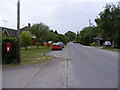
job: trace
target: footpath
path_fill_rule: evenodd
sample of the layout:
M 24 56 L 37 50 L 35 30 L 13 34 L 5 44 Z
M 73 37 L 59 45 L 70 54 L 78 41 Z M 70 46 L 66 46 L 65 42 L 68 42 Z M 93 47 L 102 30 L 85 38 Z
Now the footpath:
M 65 74 L 65 53 L 64 51 L 66 50 L 61 50 L 63 51 L 53 51 L 48 53 L 47 55 L 49 55 L 53 56 L 53 60 L 48 63 L 43 63 L 27 65 L 15 66 L 3 66 L 2 71 L 2 88 L 64 88 L 65 86 L 66 79 Z

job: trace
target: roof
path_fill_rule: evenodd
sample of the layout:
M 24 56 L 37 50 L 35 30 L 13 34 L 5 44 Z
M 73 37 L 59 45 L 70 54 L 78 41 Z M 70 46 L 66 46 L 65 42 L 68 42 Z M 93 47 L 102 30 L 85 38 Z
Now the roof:
M 97 36 L 93 39 L 97 39 L 102 40 L 102 37 L 99 35 Z
M 26 26 L 20 29 L 20 31 L 27 31 L 29 26 L 30 28 L 31 26 L 30 22 L 29 24 L 28 22 L 28 26 Z
M 27 26 L 26 26 L 22 28 L 21 27 L 20 31 L 26 31 L 27 30 Z
M 9 37 L 10 36 L 17 38 L 17 30 L 8 28 L 2 27 L 1 26 L 3 34 L 5 31 Z

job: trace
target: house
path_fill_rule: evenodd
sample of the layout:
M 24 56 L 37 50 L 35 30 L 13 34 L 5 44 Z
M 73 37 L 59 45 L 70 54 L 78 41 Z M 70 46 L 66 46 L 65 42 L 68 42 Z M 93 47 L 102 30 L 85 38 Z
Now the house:
M 98 44 L 103 45 L 104 42 L 106 41 L 110 41 L 113 47 L 116 46 L 118 46 L 117 42 L 110 40 L 103 40 L 101 36 L 99 35 L 94 38 L 94 43 Z
M 17 30 L 9 28 L 4 27 L 0 27 L 0 29 L 2 32 L 2 36 L 8 36 L 12 37 L 17 38 Z
M 29 24 L 28 22 L 28 26 L 26 26 L 20 29 L 20 32 L 27 31 L 29 30 L 27 29 L 31 27 L 31 26 L 30 22 Z M 37 37 L 33 35 L 32 38 L 32 45 L 36 45 L 37 40 L 35 38 Z
M 4 27 L 0 27 L 1 33 L 2 31 L 2 36 L 8 36 L 12 37 L 17 38 L 17 30 L 9 28 Z M 36 40 L 36 36 L 33 35 L 32 38 L 32 45 L 36 45 L 36 43 L 42 44 L 41 43 L 41 42 Z M 30 25 L 32 24 L 28 23 L 28 26 L 26 26 L 20 29 L 20 33 L 23 31 L 27 31 L 28 29 L 27 28 L 32 26 Z
M 97 35 L 94 39 L 94 43 L 101 45 L 103 45 L 104 41 L 100 35 Z
M 29 30 L 27 28 L 32 26 L 30 25 L 32 24 L 28 23 L 28 26 L 26 26 L 20 29 L 20 32 L 25 31 Z
M 38 43 L 40 45 L 42 45 L 42 42 L 36 40 L 36 36 L 34 35 L 32 35 L 32 45 L 36 45 Z M 24 31 L 28 31 L 28 28 L 32 27 L 31 26 L 30 22 L 29 24 L 28 22 L 28 26 L 26 26 L 20 29 L 20 32 Z

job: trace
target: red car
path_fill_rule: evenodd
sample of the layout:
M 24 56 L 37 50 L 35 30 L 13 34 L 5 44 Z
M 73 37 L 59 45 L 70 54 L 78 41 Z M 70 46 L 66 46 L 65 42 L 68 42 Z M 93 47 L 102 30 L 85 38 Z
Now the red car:
M 58 50 L 58 49 L 62 50 L 64 48 L 64 44 L 61 42 L 56 42 L 58 43 L 53 43 L 52 46 L 52 50 Z

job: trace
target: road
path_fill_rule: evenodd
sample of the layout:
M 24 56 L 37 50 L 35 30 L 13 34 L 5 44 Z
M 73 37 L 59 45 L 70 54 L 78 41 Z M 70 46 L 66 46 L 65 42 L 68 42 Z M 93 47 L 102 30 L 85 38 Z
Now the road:
M 68 88 L 117 88 L 118 86 L 118 54 L 119 53 L 110 51 L 98 49 L 93 47 L 85 46 L 79 44 L 75 44 L 69 43 L 68 47 L 67 48 L 69 53 L 70 59 L 69 61 L 68 59 Z
M 3 74 L 2 72 L 3 78 L 3 88 L 117 88 L 118 86 L 118 56 L 117 52 L 114 52 L 101 49 L 87 46 L 85 46 L 78 44 L 74 44 L 71 42 L 61 51 L 52 51 L 46 54 L 53 56 L 53 60 L 51 62 L 43 64 L 32 65 L 24 66 L 10 67 L 4 68 L 3 66 Z

